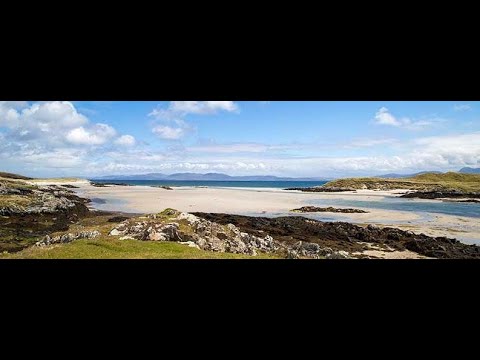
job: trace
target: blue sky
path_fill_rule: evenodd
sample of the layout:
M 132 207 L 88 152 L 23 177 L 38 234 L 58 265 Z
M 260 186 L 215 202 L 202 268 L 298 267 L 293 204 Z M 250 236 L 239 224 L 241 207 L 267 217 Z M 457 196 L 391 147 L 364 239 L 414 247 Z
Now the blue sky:
M 394 172 L 405 173 L 427 170 L 457 170 L 464 166 L 480 167 L 480 110 L 478 102 L 267 102 L 201 101 L 133 102 L 58 101 L 42 102 L 21 101 L 11 102 L 0 101 L 0 169 L 35 176 L 87 176 L 160 172 L 164 173 L 187 172 L 220 172 L 236 175 L 270 174 L 284 176 L 338 177 L 371 175 Z

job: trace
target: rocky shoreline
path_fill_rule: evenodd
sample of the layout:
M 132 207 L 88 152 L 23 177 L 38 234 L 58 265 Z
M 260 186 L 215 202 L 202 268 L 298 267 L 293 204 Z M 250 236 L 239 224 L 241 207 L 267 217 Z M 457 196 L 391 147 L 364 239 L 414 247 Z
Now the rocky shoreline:
M 388 251 L 403 251 L 408 250 L 427 257 L 450 259 L 480 259 L 480 247 L 473 245 L 466 245 L 457 240 L 444 237 L 430 237 L 426 235 L 388 227 L 381 228 L 373 225 L 369 225 L 364 227 L 344 222 L 324 222 L 313 220 L 298 216 L 280 217 L 276 218 L 258 217 L 211 213 L 192 213 L 197 216 L 221 224 L 226 224 L 230 223 L 238 227 L 242 231 L 248 232 L 254 235 L 260 235 L 269 234 L 277 241 L 290 248 L 298 247 L 300 242 L 306 246 L 312 246 L 304 244 L 317 244 L 317 249 L 329 249 L 335 252 L 343 251 L 349 254 L 360 253 L 369 249 L 368 243 L 381 247 Z
M 346 208 L 341 208 L 325 207 L 305 206 L 300 208 L 291 210 L 291 212 L 305 213 L 318 212 L 323 212 L 342 213 L 368 213 L 368 211 L 360 210 L 362 209 Z
M 131 186 L 131 185 L 124 183 L 106 182 L 98 183 L 100 182 L 90 182 L 91 185 L 95 187 L 101 187 L 118 186 Z
M 355 191 L 358 189 L 346 187 L 294 187 L 292 188 L 287 188 L 283 190 L 293 191 L 312 192 L 344 192 Z
M 38 238 L 55 232 L 68 230 L 69 225 L 90 214 L 87 205 L 91 200 L 78 197 L 75 193 L 66 187 L 54 185 L 40 186 L 31 185 L 26 183 L 0 180 L 0 252 L 6 251 L 11 252 L 19 251 L 33 244 Z
M 449 191 L 422 191 L 410 192 L 399 197 L 404 198 L 408 198 L 431 199 L 446 199 L 453 200 L 457 199 L 460 202 L 480 202 L 480 193 L 474 192 L 466 192 L 455 190 Z

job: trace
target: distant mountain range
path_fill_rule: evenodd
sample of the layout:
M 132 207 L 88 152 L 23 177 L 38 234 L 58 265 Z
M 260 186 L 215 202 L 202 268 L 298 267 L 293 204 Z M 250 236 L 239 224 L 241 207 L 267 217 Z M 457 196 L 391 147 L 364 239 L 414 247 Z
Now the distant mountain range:
M 480 168 L 477 168 L 465 167 L 459 170 L 460 173 L 475 174 L 480 174 Z
M 406 178 L 424 174 L 428 173 L 432 173 L 439 174 L 443 172 L 437 171 L 421 171 L 423 172 L 419 172 L 411 174 L 399 174 L 393 173 L 381 175 L 377 175 L 373 177 L 382 178 Z
M 169 174 L 157 173 L 149 173 L 147 174 L 125 175 L 113 175 L 98 177 L 91 180 L 161 180 L 184 181 L 326 181 L 333 180 L 333 178 L 322 178 L 306 177 L 302 178 L 282 177 L 267 175 L 237 176 L 232 176 L 221 173 L 208 173 L 204 174 L 192 173 L 178 173 L 167 175 Z M 417 173 L 405 174 L 392 173 L 373 176 L 379 178 L 403 178 L 412 177 L 423 174 L 430 173 L 440 174 L 440 171 L 422 171 Z M 476 168 L 464 167 L 458 171 L 459 173 L 480 174 L 480 168 Z
M 126 175 L 114 175 L 99 177 L 91 180 L 161 180 L 184 181 L 326 181 L 330 179 L 322 178 L 293 178 L 289 177 L 265 176 L 261 175 L 255 176 L 231 176 L 220 173 L 209 173 L 205 174 L 191 173 L 177 173 L 169 175 L 160 173 L 148 173 L 150 174 Z

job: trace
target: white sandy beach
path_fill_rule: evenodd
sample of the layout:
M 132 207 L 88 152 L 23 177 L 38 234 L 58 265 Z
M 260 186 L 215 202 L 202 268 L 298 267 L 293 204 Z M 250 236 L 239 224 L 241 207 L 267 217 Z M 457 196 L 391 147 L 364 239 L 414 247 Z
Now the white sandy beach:
M 80 196 L 105 200 L 105 204 L 92 204 L 93 207 L 102 210 L 111 210 L 135 213 L 154 213 L 159 212 L 169 207 L 188 212 L 210 212 L 275 216 L 287 215 L 291 209 L 307 205 L 314 199 L 321 202 L 322 199 L 350 199 L 354 198 L 359 200 L 380 201 L 386 196 L 391 196 L 403 192 L 398 190 L 387 191 L 360 190 L 355 193 L 308 193 L 266 188 L 213 188 L 191 187 L 177 187 L 173 190 L 144 186 L 117 186 L 95 187 L 84 181 L 70 184 L 78 186 L 77 192 Z M 382 226 L 391 226 L 432 236 L 444 236 L 456 238 L 466 243 L 475 243 L 480 244 L 480 222 L 475 218 L 432 213 L 427 219 L 412 211 L 400 211 L 358 207 L 370 212 L 355 214 L 331 213 L 321 213 L 321 216 L 337 221 L 343 221 L 361 224 L 376 224 Z M 320 214 L 300 214 L 309 218 Z
M 380 200 L 385 196 L 392 193 L 363 190 L 358 193 L 309 193 L 283 190 L 274 188 L 214 188 L 192 187 L 177 187 L 171 190 L 146 186 L 119 186 L 93 187 L 87 183 L 75 184 L 81 188 L 77 191 L 85 197 L 105 199 L 108 203 L 101 207 L 105 209 L 139 213 L 152 213 L 159 212 L 169 207 L 188 212 L 243 213 L 287 213 L 294 208 L 306 205 L 313 199 L 339 199 L 347 197 L 354 197 L 360 200 Z M 378 219 L 388 219 L 392 215 L 382 210 L 376 210 L 367 214 L 355 214 L 359 220 L 371 218 L 373 214 Z M 410 212 L 399 212 L 397 220 L 414 220 L 419 217 Z M 350 216 L 353 214 L 334 214 L 338 216 Z M 109 199 L 112 203 L 108 204 Z

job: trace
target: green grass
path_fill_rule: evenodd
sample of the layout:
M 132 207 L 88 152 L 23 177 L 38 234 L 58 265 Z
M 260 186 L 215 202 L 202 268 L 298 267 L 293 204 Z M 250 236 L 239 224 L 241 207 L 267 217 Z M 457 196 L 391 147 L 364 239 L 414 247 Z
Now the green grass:
M 466 191 L 480 191 L 480 174 L 466 174 L 450 172 L 443 174 L 435 174 L 431 173 L 423 174 L 408 179 L 414 181 L 421 183 L 434 183 L 450 188 L 458 189 Z
M 9 173 L 5 172 L 0 172 L 0 178 L 13 179 L 31 180 L 32 178 L 16 174 Z
M 261 254 L 254 256 L 226 253 L 210 252 L 201 250 L 184 245 L 172 242 L 157 242 L 133 240 L 122 240 L 112 237 L 107 238 L 103 237 L 98 239 L 86 240 L 77 240 L 67 244 L 63 244 L 40 248 L 41 247 L 32 247 L 16 253 L 10 254 L 0 254 L 0 259 L 272 259 L 277 257 L 270 254 Z
M 409 178 L 388 179 L 382 178 L 350 178 L 334 180 L 324 185 L 326 187 L 340 187 L 361 188 L 365 186 L 370 189 L 380 187 L 384 187 L 392 189 L 434 190 L 444 189 L 455 190 L 459 190 L 469 192 L 480 192 L 480 175 L 476 174 L 466 174 L 451 172 L 443 174 L 428 173 Z
M 19 252 L 7 254 L 0 254 L 0 259 L 264 259 L 279 258 L 279 255 L 258 253 L 258 256 L 252 256 L 237 254 L 213 252 L 201 250 L 173 242 L 162 242 L 131 240 L 119 240 L 120 236 L 108 236 L 109 231 L 117 224 L 106 222 L 112 215 L 96 216 L 83 219 L 77 224 L 72 224 L 67 232 L 74 232 L 97 230 L 102 234 L 96 239 L 77 240 L 66 244 L 60 244 L 44 247 L 29 247 Z M 163 218 L 159 221 L 168 221 L 173 216 L 171 212 L 165 211 L 156 216 Z M 53 232 L 50 236 L 60 235 L 66 232 Z M 133 219 L 141 220 L 145 217 L 141 216 Z M 180 222 L 180 227 L 184 225 L 187 231 L 187 225 Z

